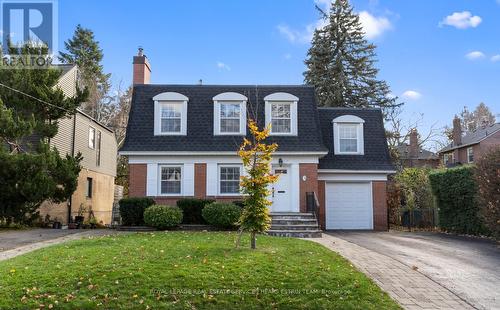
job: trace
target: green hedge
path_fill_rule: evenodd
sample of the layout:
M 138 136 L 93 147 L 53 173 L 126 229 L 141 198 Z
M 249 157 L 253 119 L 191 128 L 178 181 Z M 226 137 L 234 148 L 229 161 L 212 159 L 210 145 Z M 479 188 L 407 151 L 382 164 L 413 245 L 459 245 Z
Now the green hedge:
M 433 192 L 436 197 L 437 204 L 439 209 L 439 219 L 440 227 L 450 232 L 465 234 L 479 235 L 487 233 L 479 214 L 479 208 L 477 198 L 477 186 L 474 177 L 474 168 L 470 166 L 464 166 L 462 167 L 436 170 L 429 175 L 430 180 Z
M 155 204 L 155 202 L 152 198 L 144 197 L 135 197 L 131 198 L 124 198 L 119 201 L 119 206 L 120 214 L 122 221 L 122 225 L 127 226 L 137 226 L 144 225 L 144 210 L 151 205 Z
M 161 205 L 154 205 L 147 208 L 144 212 L 144 220 L 147 225 L 153 227 L 160 229 L 165 229 L 172 228 L 178 226 L 182 222 L 183 214 L 181 210 L 178 207 Z
M 177 205 L 183 212 L 183 224 L 207 224 L 202 215 L 202 211 L 205 206 L 215 201 L 214 200 L 204 199 L 189 198 L 181 199 L 177 200 Z
M 239 220 L 241 213 L 241 208 L 231 203 L 219 203 L 215 202 L 208 205 L 204 208 L 202 213 L 204 218 L 209 224 L 219 228 L 225 229 L 228 228 L 235 227 L 238 220 Z

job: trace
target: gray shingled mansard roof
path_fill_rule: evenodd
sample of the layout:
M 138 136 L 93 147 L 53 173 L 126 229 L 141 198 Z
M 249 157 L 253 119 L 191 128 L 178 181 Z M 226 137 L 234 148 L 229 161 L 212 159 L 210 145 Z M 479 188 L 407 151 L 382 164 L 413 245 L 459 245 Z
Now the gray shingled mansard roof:
M 480 142 L 489 136 L 495 133 L 500 130 L 500 123 L 496 123 L 485 127 L 481 127 L 471 132 L 466 133 L 461 140 L 462 143 L 459 145 L 454 145 L 451 143 L 447 146 L 440 150 L 439 153 L 442 153 L 448 151 L 479 143 Z
M 219 152 L 236 151 L 242 140 L 241 136 L 213 136 L 213 97 L 224 92 L 236 92 L 247 96 L 249 100 L 249 116 L 255 110 L 259 127 L 263 127 L 265 120 L 264 97 L 275 92 L 284 92 L 292 94 L 299 98 L 298 109 L 298 136 L 271 136 L 268 141 L 279 143 L 278 152 L 320 152 L 329 154 L 319 160 L 319 169 L 362 170 L 394 170 L 389 154 L 386 140 L 381 109 L 317 108 L 315 96 L 313 87 L 302 85 L 297 86 L 209 85 L 147 85 L 135 85 L 133 94 L 126 139 L 119 152 Z M 178 92 L 188 97 L 187 136 L 154 136 L 154 107 L 153 96 L 164 92 Z M 364 147 L 365 155 L 345 155 L 339 156 L 333 155 L 333 128 L 332 121 L 335 117 L 348 114 L 354 115 L 364 119 Z
M 377 170 L 390 171 L 395 170 L 390 157 L 386 140 L 382 113 L 380 109 L 368 108 L 364 109 L 342 108 L 318 108 L 319 115 L 322 132 L 323 142 L 331 151 L 319 161 L 319 169 L 352 170 Z M 364 155 L 335 155 L 333 141 L 333 125 L 332 120 L 337 117 L 343 115 L 351 115 L 358 116 L 366 122 L 363 124 L 364 138 Z
M 265 104 L 263 98 L 268 95 L 277 92 L 284 92 L 292 94 L 299 98 L 298 107 L 298 136 L 271 136 L 268 141 L 278 143 L 278 151 L 285 152 L 327 152 L 320 135 L 318 115 L 316 111 L 316 104 L 314 90 L 311 86 L 265 86 L 247 85 L 243 86 L 231 85 L 226 86 L 218 85 L 155 85 L 148 84 L 134 86 L 132 102 L 126 138 L 120 152 L 140 151 L 144 152 L 153 151 L 173 152 L 177 151 L 188 152 L 223 152 L 232 151 L 236 152 L 243 139 L 241 136 L 214 136 L 213 131 L 213 97 L 223 92 L 235 92 L 245 95 L 249 100 L 248 112 L 250 117 L 255 110 L 259 127 L 263 126 L 265 121 Z M 178 92 L 188 97 L 187 136 L 154 136 L 153 132 L 154 120 L 154 96 L 164 92 Z

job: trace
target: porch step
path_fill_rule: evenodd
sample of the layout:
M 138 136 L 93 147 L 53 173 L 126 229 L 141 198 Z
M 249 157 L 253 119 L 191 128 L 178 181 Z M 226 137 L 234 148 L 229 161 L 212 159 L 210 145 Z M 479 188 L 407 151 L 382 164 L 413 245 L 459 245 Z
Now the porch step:
M 312 218 L 313 219 L 298 219 L 300 218 L 294 219 L 274 219 L 273 217 L 272 222 L 272 226 L 277 225 L 317 225 L 317 223 L 316 219 Z
M 321 238 L 322 234 L 323 233 L 319 230 L 309 230 L 305 231 L 301 230 L 269 230 L 267 233 L 272 236 L 285 237 L 307 238 Z
M 310 238 L 321 237 L 321 232 L 317 221 L 313 213 L 285 212 L 273 212 L 271 215 L 272 220 L 270 229 L 267 234 L 273 236 L 287 237 Z
M 318 230 L 318 225 L 316 224 L 300 225 L 302 224 L 282 225 L 278 225 L 272 224 L 270 230 L 276 231 L 283 230 L 292 230 L 313 231 Z

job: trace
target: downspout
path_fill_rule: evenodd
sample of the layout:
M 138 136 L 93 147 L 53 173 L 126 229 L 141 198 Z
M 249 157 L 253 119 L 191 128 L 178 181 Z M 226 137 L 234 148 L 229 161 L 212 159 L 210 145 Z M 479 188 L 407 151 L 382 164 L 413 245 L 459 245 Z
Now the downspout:
M 77 113 L 79 112 L 76 112 L 73 116 L 74 120 L 73 122 L 72 139 L 71 156 L 74 157 L 75 155 L 75 147 L 76 129 L 76 125 Z M 69 199 L 68 208 L 68 214 L 67 221 L 68 225 L 71 221 L 72 205 L 72 198 L 73 194 L 72 194 Z

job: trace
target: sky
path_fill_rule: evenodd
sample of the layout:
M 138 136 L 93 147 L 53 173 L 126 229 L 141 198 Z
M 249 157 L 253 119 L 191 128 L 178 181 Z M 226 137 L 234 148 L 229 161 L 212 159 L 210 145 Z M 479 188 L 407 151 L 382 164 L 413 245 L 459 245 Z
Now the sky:
M 204 84 L 303 84 L 304 62 L 313 30 L 320 24 L 315 4 L 323 8 L 328 7 L 328 0 L 205 0 L 147 1 L 89 0 L 83 1 L 59 0 L 59 46 L 63 50 L 63 42 L 71 37 L 77 24 L 92 29 L 104 52 L 104 72 L 111 73 L 114 87 L 121 84 L 123 89 L 130 84 L 132 73 L 132 58 L 137 52 L 138 45 L 143 47 L 152 67 L 151 83 L 164 84 L 196 84 L 201 78 Z M 451 123 L 452 117 L 466 106 L 472 109 L 482 101 L 496 114 L 500 113 L 500 0 L 352 0 L 351 4 L 360 16 L 368 40 L 377 46 L 379 78 L 387 81 L 393 94 L 405 102 L 403 118 L 407 121 L 415 120 L 423 112 L 423 121 L 419 129 L 424 135 L 431 126 L 440 127 Z

